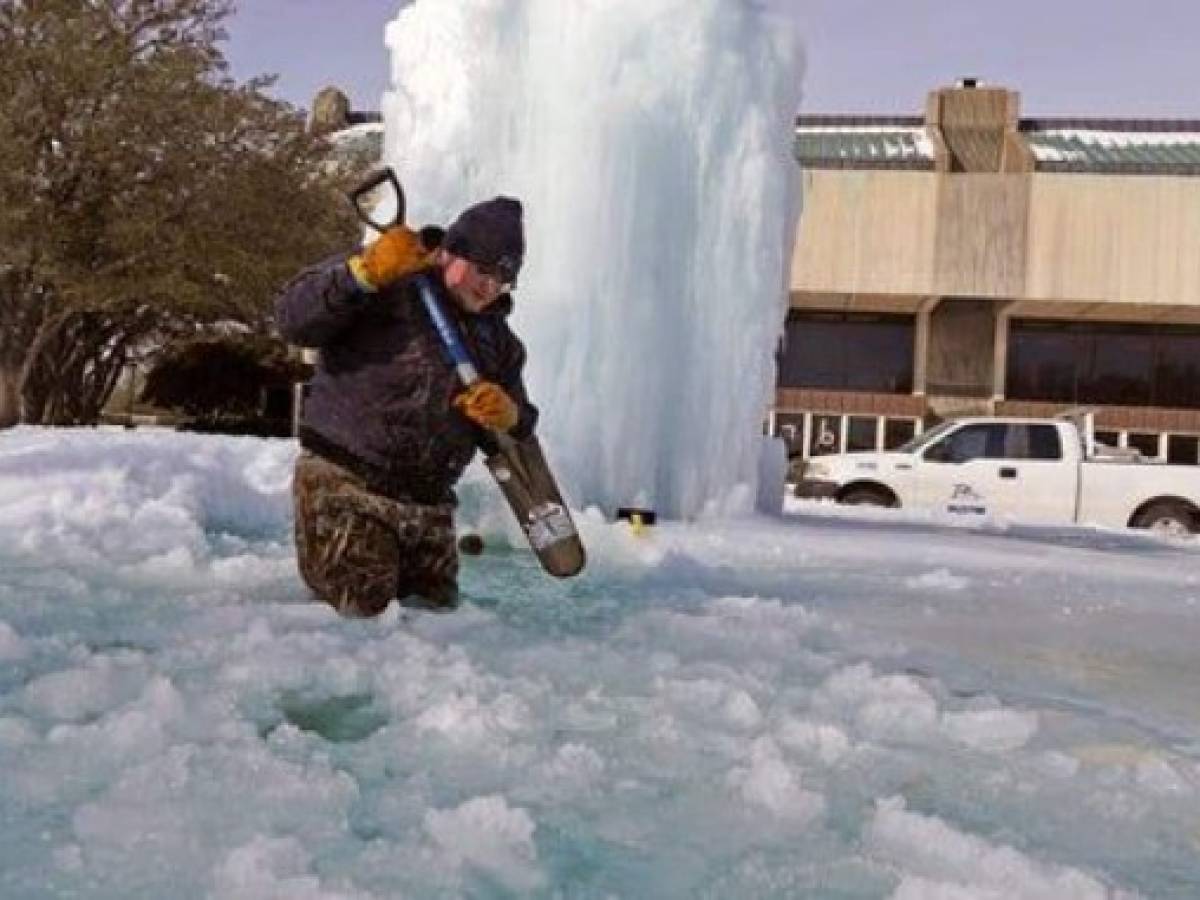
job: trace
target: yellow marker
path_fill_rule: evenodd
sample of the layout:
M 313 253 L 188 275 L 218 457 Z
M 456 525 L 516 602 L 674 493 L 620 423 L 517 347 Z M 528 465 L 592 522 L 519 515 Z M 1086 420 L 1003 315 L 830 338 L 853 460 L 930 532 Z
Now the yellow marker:
M 629 520 L 631 524 L 631 528 L 635 536 L 640 536 L 643 531 L 643 520 L 640 513 L 634 513 L 630 515 Z

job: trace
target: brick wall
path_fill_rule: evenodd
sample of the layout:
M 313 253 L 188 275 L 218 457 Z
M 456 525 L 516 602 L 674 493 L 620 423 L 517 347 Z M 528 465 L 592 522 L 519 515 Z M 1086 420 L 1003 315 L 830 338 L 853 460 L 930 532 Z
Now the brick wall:
M 862 392 L 788 388 L 777 388 L 775 408 L 779 411 L 803 411 L 837 413 L 856 415 L 874 415 L 920 417 L 925 413 L 925 398 L 920 396 Z

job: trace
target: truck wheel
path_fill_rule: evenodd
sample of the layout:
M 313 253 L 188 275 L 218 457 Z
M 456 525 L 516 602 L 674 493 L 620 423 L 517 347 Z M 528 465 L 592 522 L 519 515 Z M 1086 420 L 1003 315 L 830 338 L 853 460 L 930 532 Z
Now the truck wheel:
M 1134 527 L 1149 529 L 1157 533 L 1173 537 L 1185 537 L 1197 532 L 1197 519 L 1195 511 L 1190 507 L 1182 503 L 1174 501 L 1159 501 L 1152 504 L 1135 516 L 1132 523 Z
M 846 505 L 855 505 L 885 507 L 890 507 L 894 505 L 892 499 L 879 489 L 868 487 L 856 487 L 849 490 L 839 499 L 840 503 Z

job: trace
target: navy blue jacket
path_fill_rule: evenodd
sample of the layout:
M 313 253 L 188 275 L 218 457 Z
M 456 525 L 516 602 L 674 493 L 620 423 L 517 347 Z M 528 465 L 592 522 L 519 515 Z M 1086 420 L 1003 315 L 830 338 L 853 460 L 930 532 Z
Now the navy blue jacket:
M 452 500 L 451 488 L 488 434 L 452 407 L 452 400 L 463 388 L 419 296 L 414 275 L 373 294 L 362 291 L 341 256 L 304 270 L 286 286 L 276 301 L 276 323 L 283 337 L 296 345 L 321 349 L 320 360 L 303 411 L 302 434 L 315 435 L 315 442 L 336 447 L 410 491 L 398 492 L 426 502 Z M 519 406 L 519 421 L 511 434 L 519 439 L 533 433 L 538 411 L 528 400 L 522 377 L 526 350 L 505 321 L 512 309 L 512 298 L 506 294 L 480 315 L 463 312 L 444 287 L 439 269 L 422 272 L 441 298 L 443 307 L 454 320 L 482 377 L 500 384 Z

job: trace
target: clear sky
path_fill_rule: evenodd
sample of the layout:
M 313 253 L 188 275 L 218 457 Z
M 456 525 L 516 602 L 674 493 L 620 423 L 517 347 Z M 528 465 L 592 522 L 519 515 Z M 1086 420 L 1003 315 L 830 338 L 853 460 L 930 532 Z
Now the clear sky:
M 1200 0 L 942 0 L 767 0 L 787 11 L 800 30 L 808 52 L 802 112 L 920 114 L 928 90 L 968 74 L 1022 91 L 1022 114 L 1200 118 Z M 239 79 L 262 73 L 278 73 L 277 95 L 306 108 L 317 90 L 330 83 L 344 88 L 356 109 L 377 109 L 389 77 L 389 57 L 383 45 L 383 29 L 403 4 L 402 0 L 239 0 L 240 10 L 229 23 L 231 40 L 226 49 Z

